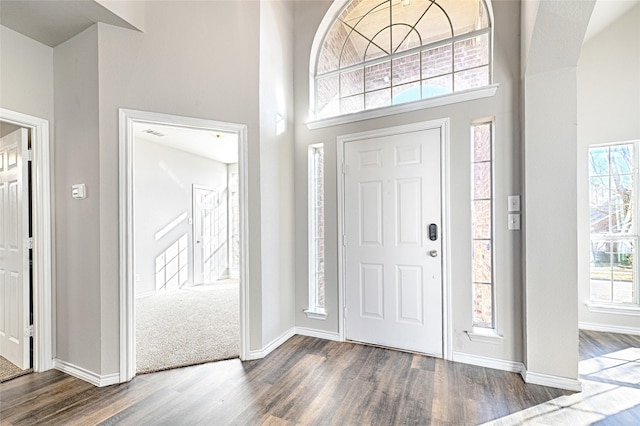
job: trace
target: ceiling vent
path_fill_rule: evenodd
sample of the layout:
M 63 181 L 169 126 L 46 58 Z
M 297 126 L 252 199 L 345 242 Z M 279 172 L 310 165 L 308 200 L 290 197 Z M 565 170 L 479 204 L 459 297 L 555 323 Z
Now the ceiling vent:
M 142 131 L 144 133 L 145 133 L 158 137 L 163 137 L 166 135 L 164 134 L 159 132 L 152 129 L 147 129 Z

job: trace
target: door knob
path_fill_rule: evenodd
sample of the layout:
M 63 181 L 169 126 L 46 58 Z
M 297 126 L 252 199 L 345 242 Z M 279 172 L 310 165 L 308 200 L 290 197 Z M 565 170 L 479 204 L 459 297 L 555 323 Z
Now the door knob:
M 432 257 L 437 257 L 438 255 L 438 251 L 436 250 L 431 250 L 427 253 Z

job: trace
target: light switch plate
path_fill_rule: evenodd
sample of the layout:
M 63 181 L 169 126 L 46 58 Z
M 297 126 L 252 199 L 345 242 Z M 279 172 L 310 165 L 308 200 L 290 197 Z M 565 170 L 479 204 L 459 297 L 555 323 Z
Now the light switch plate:
M 72 185 L 72 198 L 77 199 L 85 199 L 86 197 L 86 189 L 85 184 L 76 184 Z
M 508 197 L 508 211 L 511 212 L 519 212 L 520 210 L 520 195 L 511 195 L 509 196 Z
M 509 214 L 508 217 L 508 229 L 511 230 L 520 230 L 521 228 L 520 216 L 519 212 L 514 214 Z

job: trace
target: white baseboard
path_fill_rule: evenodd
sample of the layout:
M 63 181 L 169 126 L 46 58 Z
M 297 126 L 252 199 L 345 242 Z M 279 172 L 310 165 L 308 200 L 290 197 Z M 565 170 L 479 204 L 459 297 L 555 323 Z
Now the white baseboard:
M 617 326 L 600 324 L 583 322 L 578 322 L 578 328 L 582 330 L 596 331 L 603 332 L 616 333 L 634 335 L 640 335 L 640 328 L 621 326 Z
M 106 375 L 100 375 L 98 374 L 59 359 L 54 359 L 54 368 L 60 371 L 85 381 L 99 387 L 109 386 L 120 382 L 120 377 L 119 373 L 115 373 Z
M 523 376 L 526 383 L 539 385 L 573 391 L 578 392 L 582 392 L 582 384 L 580 380 L 566 378 L 562 377 L 527 371 Z
M 295 335 L 295 327 L 292 328 L 283 333 L 283 334 L 275 339 L 261 350 L 254 350 L 250 351 L 246 361 L 253 360 L 262 359 L 268 355 L 289 339 Z
M 582 386 L 580 381 L 576 379 L 572 379 L 527 371 L 525 365 L 521 362 L 511 361 L 457 352 L 453 352 L 453 361 L 463 363 L 489 368 L 518 373 L 522 376 L 525 383 L 533 384 L 562 389 L 579 392 L 582 391 Z
M 511 361 L 487 357 L 471 354 L 457 352 L 453 352 L 452 361 L 483 367 L 518 373 L 522 375 L 525 371 L 524 364 L 521 362 Z
M 294 327 L 295 334 L 298 335 L 317 338 L 334 341 L 343 341 L 339 334 L 340 333 L 329 332 L 303 327 Z

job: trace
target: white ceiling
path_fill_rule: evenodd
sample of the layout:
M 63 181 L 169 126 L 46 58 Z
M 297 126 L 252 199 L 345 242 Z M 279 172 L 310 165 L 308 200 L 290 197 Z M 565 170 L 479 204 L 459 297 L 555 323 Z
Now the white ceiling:
M 207 158 L 227 164 L 238 163 L 238 136 L 234 133 L 216 132 L 207 130 L 140 123 L 134 124 L 134 131 L 135 137 Z M 160 133 L 162 136 L 150 132 Z
M 634 7 L 640 5 L 640 0 L 597 0 L 585 35 L 585 41 L 587 41 L 617 20 Z

